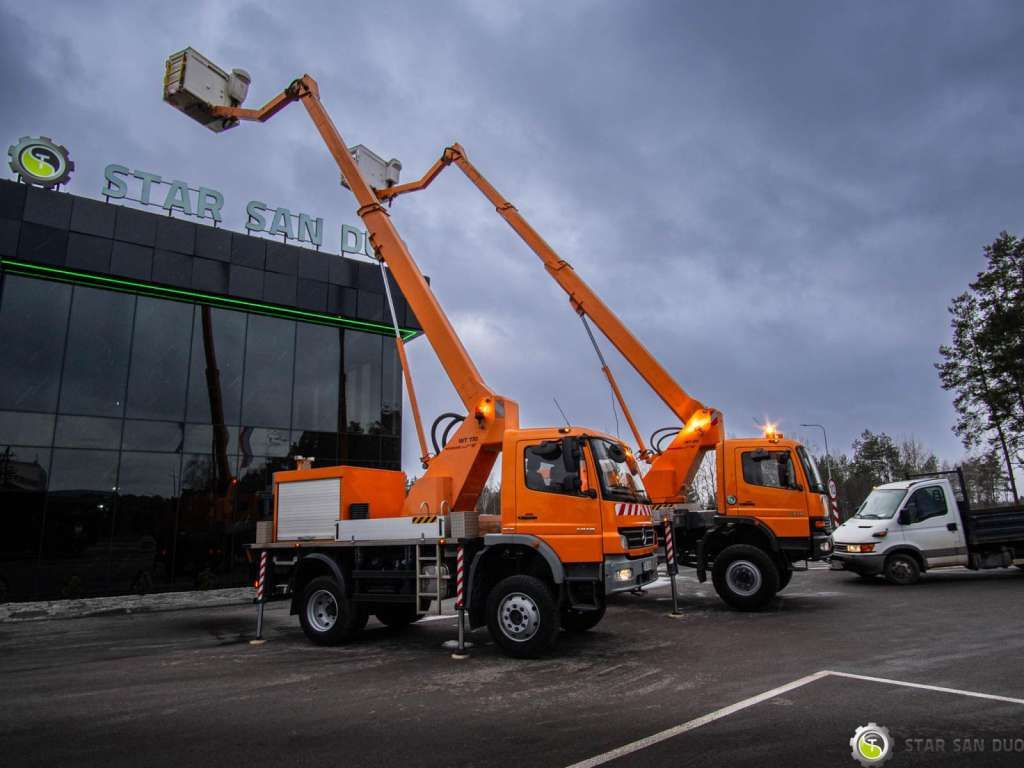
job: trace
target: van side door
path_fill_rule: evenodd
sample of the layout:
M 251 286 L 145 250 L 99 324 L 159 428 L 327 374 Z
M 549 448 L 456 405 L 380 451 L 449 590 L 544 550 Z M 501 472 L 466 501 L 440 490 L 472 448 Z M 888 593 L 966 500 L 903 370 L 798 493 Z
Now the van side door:
M 906 540 L 916 546 L 921 552 L 929 568 L 934 567 L 963 565 L 967 564 L 967 552 L 964 534 L 955 504 L 950 504 L 942 484 L 935 484 L 916 489 L 904 503 L 900 518 Z

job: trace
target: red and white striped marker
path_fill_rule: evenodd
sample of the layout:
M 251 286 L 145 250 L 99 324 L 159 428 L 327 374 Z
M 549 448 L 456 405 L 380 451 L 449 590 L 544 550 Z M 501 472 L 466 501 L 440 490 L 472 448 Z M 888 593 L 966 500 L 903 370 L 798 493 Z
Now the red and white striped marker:
M 668 516 L 663 520 L 664 536 L 664 546 L 666 554 L 666 564 L 669 574 L 673 574 L 677 573 L 678 567 L 676 561 L 671 521 Z
M 257 587 L 256 600 L 261 603 L 264 600 L 267 563 L 267 551 L 265 550 L 261 552 Z
M 455 608 L 460 609 L 464 608 L 464 549 L 461 545 L 457 547 L 456 568 L 456 599 Z

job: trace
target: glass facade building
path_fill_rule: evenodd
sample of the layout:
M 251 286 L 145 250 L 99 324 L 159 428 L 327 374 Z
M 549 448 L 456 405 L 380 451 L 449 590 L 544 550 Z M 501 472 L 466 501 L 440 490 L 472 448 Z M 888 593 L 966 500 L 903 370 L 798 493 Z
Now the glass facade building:
M 316 456 L 316 465 L 347 464 L 399 469 L 401 458 L 401 373 L 385 318 L 380 271 L 373 265 L 72 196 L 2 182 L 0 206 L 0 326 L 4 371 L 0 379 L 0 591 L 10 601 L 244 584 L 251 574 L 244 545 L 253 541 L 257 521 L 271 518 L 271 473 L 294 466 L 295 455 Z M 413 336 L 417 326 L 398 295 L 403 334 Z M 223 246 L 217 259 L 199 243 L 212 232 Z M 178 263 L 177 280 L 157 270 L 160 260 Z M 152 236 L 139 234 L 123 222 L 151 224 Z M 179 239 L 158 239 L 170 221 Z M 205 283 L 207 272 L 225 276 L 220 285 Z M 103 218 L 112 222 L 109 230 L 95 232 Z M 301 276 L 317 268 L 322 280 Z

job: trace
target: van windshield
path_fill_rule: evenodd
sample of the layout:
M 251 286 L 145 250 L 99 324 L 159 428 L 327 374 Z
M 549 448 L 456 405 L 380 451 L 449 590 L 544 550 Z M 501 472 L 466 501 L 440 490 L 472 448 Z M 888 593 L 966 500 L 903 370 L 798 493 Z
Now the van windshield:
M 868 496 L 858 509 L 854 517 L 862 519 L 891 519 L 905 496 L 907 491 L 903 489 L 874 489 Z

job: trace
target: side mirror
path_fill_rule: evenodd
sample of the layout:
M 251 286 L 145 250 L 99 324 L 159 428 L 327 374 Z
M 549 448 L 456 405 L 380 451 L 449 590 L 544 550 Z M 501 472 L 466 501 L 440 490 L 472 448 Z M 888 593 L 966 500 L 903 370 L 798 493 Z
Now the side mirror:
M 566 473 L 574 474 L 578 474 L 581 455 L 579 440 L 574 437 L 567 437 L 562 439 L 562 454 L 563 462 Z
M 910 525 L 915 521 L 913 511 L 908 508 L 904 508 L 899 512 L 898 521 L 901 525 Z
M 589 488 L 581 493 L 586 497 L 592 499 L 596 499 L 598 495 L 596 490 L 593 488 Z

